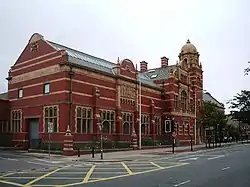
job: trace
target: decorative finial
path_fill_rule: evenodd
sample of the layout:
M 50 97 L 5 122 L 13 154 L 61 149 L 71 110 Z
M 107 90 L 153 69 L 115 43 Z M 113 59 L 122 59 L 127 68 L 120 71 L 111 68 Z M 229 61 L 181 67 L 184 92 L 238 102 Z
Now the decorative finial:
M 136 66 L 136 72 L 138 70 L 137 67 L 137 63 Z
M 120 61 L 119 58 L 118 56 L 117 63 L 121 62 Z
M 186 43 L 189 44 L 191 43 L 189 39 L 188 39 Z

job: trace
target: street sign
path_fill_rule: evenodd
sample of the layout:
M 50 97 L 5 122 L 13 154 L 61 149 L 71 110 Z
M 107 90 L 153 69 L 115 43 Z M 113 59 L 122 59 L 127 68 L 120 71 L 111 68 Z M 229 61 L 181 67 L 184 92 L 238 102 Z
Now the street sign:
M 52 133 L 53 131 L 53 122 L 48 122 L 48 133 Z
M 176 136 L 176 132 L 174 132 L 176 131 L 172 132 L 172 137 L 175 138 Z

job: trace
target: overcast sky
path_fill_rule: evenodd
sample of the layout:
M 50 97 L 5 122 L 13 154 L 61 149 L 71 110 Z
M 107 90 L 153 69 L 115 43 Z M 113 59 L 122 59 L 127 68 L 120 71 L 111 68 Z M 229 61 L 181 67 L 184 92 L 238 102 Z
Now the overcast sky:
M 160 66 L 160 57 L 164 56 L 169 57 L 170 64 L 174 64 L 178 58 L 181 47 L 185 44 L 188 38 L 196 46 L 200 54 L 200 59 L 203 64 L 204 76 L 204 88 L 220 101 L 224 103 L 242 89 L 249 89 L 250 77 L 244 75 L 244 71 L 250 58 L 250 0 L 163 0 L 74 0 L 25 0 L 19 1 L 9 0 L 1 3 L 0 10 L 0 61 L 1 65 L 0 74 L 0 92 L 7 92 L 7 73 L 9 69 L 15 62 L 33 33 L 37 32 L 41 34 L 47 39 L 111 61 L 116 62 L 117 58 L 130 58 L 135 64 L 145 59 L 149 64 L 149 68 Z

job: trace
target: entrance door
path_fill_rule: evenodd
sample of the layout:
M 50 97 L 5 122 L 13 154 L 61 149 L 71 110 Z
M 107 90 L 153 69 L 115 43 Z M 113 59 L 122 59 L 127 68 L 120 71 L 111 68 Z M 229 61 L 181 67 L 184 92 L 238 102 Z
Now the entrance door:
M 29 148 L 32 149 L 37 149 L 39 145 L 39 134 L 38 136 L 39 128 L 39 119 L 29 119 Z

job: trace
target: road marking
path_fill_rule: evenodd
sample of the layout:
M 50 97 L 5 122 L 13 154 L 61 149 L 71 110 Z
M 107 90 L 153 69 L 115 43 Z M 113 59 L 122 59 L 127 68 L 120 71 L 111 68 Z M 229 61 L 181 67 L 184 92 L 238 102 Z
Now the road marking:
M 182 182 L 173 186 L 177 187 L 183 185 L 187 183 L 191 182 L 191 180 L 187 180 L 187 181 Z
M 59 168 L 57 169 L 56 169 L 50 172 L 35 179 L 29 182 L 24 185 L 23 186 L 23 187 L 27 187 L 36 182 L 54 173 L 55 173 L 60 170 L 64 168 Z
M 153 162 L 150 162 L 151 164 L 159 168 L 163 169 L 163 167 L 162 167 L 157 164 Z
M 16 173 L 14 172 L 10 172 L 12 173 L 7 173 L 3 175 L 0 176 L 0 178 L 6 177 L 12 175 Z
M 8 184 L 16 186 L 21 186 L 22 187 L 24 185 L 16 183 L 2 180 L 0 180 L 0 183 Z
M 129 167 L 123 162 L 121 162 L 121 163 L 128 173 L 130 175 L 134 173 L 129 169 Z
M 198 157 L 190 157 L 192 158 L 182 159 L 184 160 L 179 160 L 179 162 L 187 161 L 192 160 L 198 160 L 200 158 Z
M 60 161 L 54 161 L 42 159 L 34 159 L 36 160 L 48 163 L 56 164 L 63 163 Z
M 54 166 L 52 164 L 40 163 L 29 161 L 25 161 L 28 163 L 39 165 L 50 166 Z
M 213 158 L 208 158 L 208 160 L 211 160 L 219 158 L 225 157 L 225 155 L 219 155 L 221 156 L 211 157 Z
M 0 159 L 6 160 L 17 161 L 18 161 L 18 159 L 14 159 L 10 158 L 0 157 Z
M 230 167 L 226 167 L 220 170 L 222 170 L 223 171 L 229 169 L 230 169 Z
M 109 180 L 121 178 L 126 177 L 133 175 L 137 175 L 141 174 L 148 173 L 161 170 L 166 169 L 167 169 L 183 166 L 188 164 L 190 163 L 179 163 L 181 164 L 171 165 L 173 166 L 164 167 L 163 169 L 157 168 L 150 170 L 139 172 L 134 173 L 130 174 L 128 174 L 116 176 L 104 178 L 99 178 L 95 180 L 92 180 L 96 178 L 91 178 L 88 182 L 88 183 L 92 183 L 96 182 Z M 80 185 L 84 183 L 82 182 L 79 182 L 70 184 L 62 185 L 57 185 L 61 187 L 66 187 Z M 39 186 L 37 185 L 31 185 L 34 186 Z
M 95 165 L 91 167 L 91 168 L 86 175 L 83 181 L 83 183 L 87 183 L 96 166 Z

